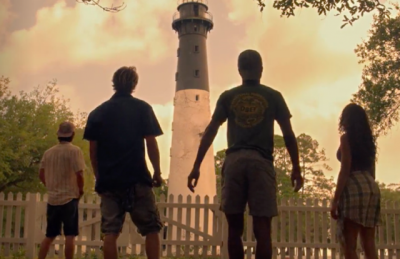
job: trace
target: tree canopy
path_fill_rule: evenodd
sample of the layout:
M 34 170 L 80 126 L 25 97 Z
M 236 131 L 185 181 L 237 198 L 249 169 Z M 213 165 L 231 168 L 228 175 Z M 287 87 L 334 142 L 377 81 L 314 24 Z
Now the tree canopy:
M 355 51 L 360 59 L 360 63 L 364 64 L 362 75 L 362 82 L 357 93 L 353 97 L 352 101 L 361 104 L 366 110 L 368 114 L 376 136 L 386 134 L 399 119 L 400 97 L 400 11 L 399 6 L 395 6 L 398 15 L 394 17 L 383 17 L 375 16 L 373 24 L 369 34 L 369 38 L 361 44 L 358 45 Z
M 336 12 L 336 15 L 343 15 L 343 27 L 348 24 L 351 24 L 367 13 L 377 10 L 380 17 L 387 16 L 390 14 L 389 9 L 385 7 L 385 5 L 381 4 L 379 0 L 358 0 L 357 2 L 344 0 L 330 0 L 326 1 L 308 0 L 292 1 L 294 0 L 274 0 L 272 6 L 273 8 L 279 10 L 282 16 L 290 17 L 295 15 L 296 9 L 311 8 L 316 9 L 319 15 L 326 15 L 330 12 Z M 96 6 L 107 12 L 117 12 L 122 11 L 126 6 L 125 1 L 118 5 L 105 6 L 101 2 L 101 0 L 75 0 L 79 3 Z M 261 12 L 266 8 L 266 0 L 256 0 Z
M 9 79 L 4 77 L 0 77 L 0 188 L 0 192 L 44 192 L 45 188 L 40 182 L 38 175 L 40 161 L 45 151 L 58 142 L 56 134 L 57 129 L 60 122 L 67 120 L 74 122 L 76 126 L 76 135 L 73 143 L 81 148 L 85 156 L 87 168 L 85 175 L 85 191 L 87 192 L 93 189 L 94 182 L 89 161 L 88 147 L 88 143 L 82 139 L 83 133 L 83 126 L 86 119 L 86 114 L 82 113 L 78 113 L 74 114 L 67 105 L 68 100 L 58 97 L 59 90 L 56 85 L 56 80 L 52 81 L 45 87 L 35 87 L 32 91 L 28 92 L 21 91 L 19 94 L 12 94 L 9 88 Z

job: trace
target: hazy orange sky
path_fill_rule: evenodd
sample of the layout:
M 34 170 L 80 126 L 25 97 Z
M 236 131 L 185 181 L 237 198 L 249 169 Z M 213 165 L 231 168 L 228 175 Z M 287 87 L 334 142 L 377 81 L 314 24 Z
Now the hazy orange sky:
M 107 13 L 95 7 L 76 4 L 74 0 L 0 0 L 0 74 L 10 78 L 12 91 L 27 90 L 56 78 L 63 95 L 71 100 L 71 109 L 89 112 L 112 95 L 111 78 L 114 71 L 124 65 L 133 65 L 137 67 L 140 76 L 138 88 L 134 95 L 152 104 L 165 134 L 158 139 L 162 154 L 162 169 L 166 178 L 169 171 L 169 151 L 171 140 L 172 107 L 175 85 L 174 77 L 177 65 L 176 51 L 178 44 L 177 36 L 171 27 L 172 16 L 176 9 L 176 0 L 125 0 L 127 8 L 118 14 Z M 372 15 L 365 16 L 352 27 L 341 28 L 341 17 L 329 16 L 318 16 L 315 10 L 304 10 L 297 12 L 296 17 L 282 18 L 277 10 L 268 8 L 261 14 L 254 0 L 209 0 L 209 9 L 214 17 L 215 26 L 208 38 L 208 56 L 212 111 L 220 93 L 240 83 L 236 60 L 239 53 L 244 49 L 253 48 L 260 51 L 264 60 L 264 73 L 261 82 L 282 92 L 293 115 L 292 122 L 296 135 L 303 133 L 309 134 L 325 148 L 329 165 L 334 169 L 326 174 L 336 176 L 340 165 L 335 157 L 339 142 L 337 124 L 340 113 L 358 87 L 361 81 L 361 68 L 353 49 L 366 38 L 372 19 Z M 379 139 L 379 161 L 377 167 L 377 179 L 386 183 L 399 182 L 398 163 L 398 147 L 392 143 L 400 143 L 400 129 L 398 125 L 388 135 Z M 214 143 L 214 151 L 226 148 L 226 124 L 221 129 Z M 103 0 L 102 3 L 107 4 L 113 1 Z M 276 133 L 281 133 L 278 127 Z

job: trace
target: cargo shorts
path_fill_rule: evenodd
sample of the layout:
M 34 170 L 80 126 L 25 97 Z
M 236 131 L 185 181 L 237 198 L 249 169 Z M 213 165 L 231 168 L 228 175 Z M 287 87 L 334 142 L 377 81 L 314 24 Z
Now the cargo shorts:
M 257 150 L 243 149 L 227 154 L 222 169 L 222 177 L 221 182 L 222 186 L 221 197 L 221 210 L 226 214 L 241 214 L 245 212 L 246 206 L 248 203 L 250 215 L 260 217 L 273 217 L 278 215 L 277 200 L 276 194 L 277 190 L 276 185 L 276 174 L 274 169 L 273 162 L 265 158 Z
M 117 234 L 121 233 L 125 218 L 126 213 L 129 213 L 132 220 L 138 229 L 138 232 L 143 236 L 153 233 L 159 233 L 163 226 L 155 200 L 155 197 L 151 186 L 140 184 L 136 184 L 133 186 L 125 190 L 109 192 L 103 192 L 100 194 L 101 200 L 100 208 L 102 217 L 101 222 L 101 230 L 103 234 Z

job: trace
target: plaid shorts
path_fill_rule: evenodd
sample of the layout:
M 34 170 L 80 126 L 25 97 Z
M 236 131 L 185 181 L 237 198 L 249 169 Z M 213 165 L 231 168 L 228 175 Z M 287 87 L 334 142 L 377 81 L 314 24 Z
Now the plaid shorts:
M 364 227 L 372 228 L 377 226 L 380 222 L 381 200 L 381 196 L 379 186 L 368 171 L 353 171 L 350 175 L 340 199 L 338 209 L 339 217 L 337 223 L 337 236 L 343 249 L 345 245 L 344 238 L 344 220 L 347 219 L 359 224 Z

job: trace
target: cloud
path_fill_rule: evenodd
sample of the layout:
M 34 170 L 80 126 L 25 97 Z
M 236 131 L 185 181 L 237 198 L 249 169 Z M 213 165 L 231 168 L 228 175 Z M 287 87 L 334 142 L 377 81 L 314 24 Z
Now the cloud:
M 10 9 L 11 5 L 10 0 L 0 0 L 0 7 L 1 5 L 0 12 L 0 46 L 2 45 L 4 40 L 7 36 L 7 29 L 10 23 L 15 16 L 10 11 Z
M 172 33 L 166 33 L 165 26 L 169 25 L 171 17 L 169 12 L 164 12 L 170 8 L 168 1 L 132 1 L 125 10 L 116 14 L 104 12 L 94 7 L 78 4 L 72 7 L 66 5 L 66 1 L 58 0 L 50 6 L 42 8 L 36 13 L 36 23 L 32 28 L 15 31 L 10 35 L 0 50 L 1 72 L 11 76 L 17 75 L 19 70 L 32 74 L 36 74 L 56 66 L 61 70 L 72 66 L 84 69 L 89 69 L 92 63 L 106 63 L 111 64 L 130 63 L 134 60 L 140 59 L 151 63 L 167 57 L 169 43 L 173 37 Z

